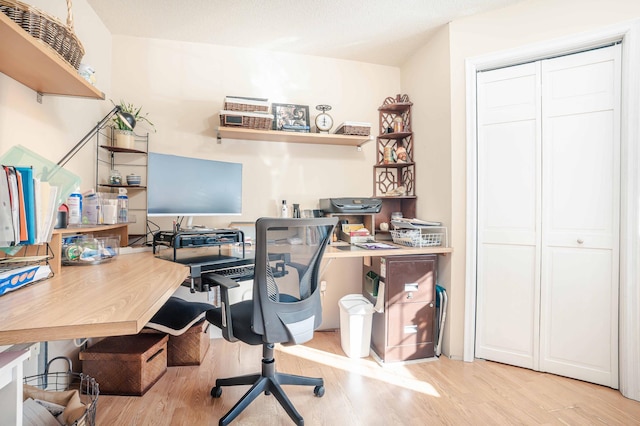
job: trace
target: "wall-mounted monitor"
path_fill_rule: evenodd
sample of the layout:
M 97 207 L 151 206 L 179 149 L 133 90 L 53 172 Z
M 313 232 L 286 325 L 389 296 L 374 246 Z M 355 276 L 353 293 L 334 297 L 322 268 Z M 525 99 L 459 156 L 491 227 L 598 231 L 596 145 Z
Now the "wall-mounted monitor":
M 238 215 L 242 213 L 242 164 L 186 157 L 149 152 L 148 156 L 147 195 L 147 216 L 201 216 Z

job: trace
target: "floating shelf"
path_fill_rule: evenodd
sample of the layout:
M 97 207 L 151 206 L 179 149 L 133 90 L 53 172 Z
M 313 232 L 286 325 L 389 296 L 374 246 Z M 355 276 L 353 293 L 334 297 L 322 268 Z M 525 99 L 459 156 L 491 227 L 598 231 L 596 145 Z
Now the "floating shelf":
M 15 80 L 34 90 L 39 94 L 73 96 L 100 99 L 105 99 L 104 94 L 78 75 L 77 70 L 58 55 L 52 48 L 36 39 L 21 28 L 8 17 L 0 12 L 0 71 Z
M 333 145 L 354 146 L 359 148 L 366 143 L 373 139 L 369 136 L 360 136 L 312 133 L 275 131 L 273 130 L 260 130 L 235 127 L 224 127 L 222 126 L 218 128 L 218 142 L 222 139 L 233 139 L 263 141 L 310 144 Z

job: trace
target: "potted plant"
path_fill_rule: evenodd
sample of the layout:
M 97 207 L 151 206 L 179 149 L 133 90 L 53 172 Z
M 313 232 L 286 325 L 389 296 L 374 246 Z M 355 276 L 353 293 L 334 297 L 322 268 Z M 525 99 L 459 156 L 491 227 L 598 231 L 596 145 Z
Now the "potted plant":
M 133 123 L 125 123 L 121 115 L 115 114 L 112 119 L 115 137 L 115 146 L 122 148 L 132 149 L 134 146 L 134 134 L 133 129 L 138 122 L 145 122 L 155 130 L 155 126 L 147 117 L 148 113 L 142 113 L 142 107 L 135 107 L 132 103 L 127 103 L 121 100 L 119 105 L 122 113 L 128 113 L 134 119 Z

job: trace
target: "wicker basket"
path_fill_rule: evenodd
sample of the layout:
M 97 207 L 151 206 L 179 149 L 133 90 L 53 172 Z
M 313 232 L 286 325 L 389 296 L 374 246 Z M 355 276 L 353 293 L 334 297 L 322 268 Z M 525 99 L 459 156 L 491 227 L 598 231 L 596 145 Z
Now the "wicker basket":
M 353 135 L 360 136 L 370 136 L 371 123 L 351 122 L 342 123 L 336 130 L 335 134 Z
M 270 130 L 272 127 L 273 115 L 266 113 L 254 112 L 232 111 L 222 110 L 220 113 L 220 122 L 221 126 L 241 127 L 245 128 L 265 130 Z
M 224 110 L 231 111 L 259 112 L 268 112 L 269 106 L 268 99 L 262 98 L 251 98 L 232 96 L 225 97 Z
M 72 5 L 71 0 L 67 0 L 67 24 L 65 25 L 56 18 L 43 11 L 24 3 L 14 0 L 0 0 L 0 10 L 22 28 L 35 38 L 43 42 L 49 46 L 67 62 L 72 65 L 75 69 L 78 69 L 85 52 L 82 45 L 74 33 L 73 26 L 73 17 L 71 9 Z

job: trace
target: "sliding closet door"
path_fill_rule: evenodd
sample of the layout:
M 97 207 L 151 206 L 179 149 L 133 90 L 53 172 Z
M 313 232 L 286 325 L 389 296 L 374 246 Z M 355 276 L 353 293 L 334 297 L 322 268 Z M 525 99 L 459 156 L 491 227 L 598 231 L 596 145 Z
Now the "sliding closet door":
M 539 249 L 540 161 L 538 64 L 534 63 L 478 73 L 478 243 L 476 356 L 523 367 L 538 369 L 539 297 Z
M 543 206 L 542 219 L 542 257 L 540 370 L 618 388 L 618 279 L 620 156 L 619 148 L 620 62 L 620 45 L 543 61 L 542 66 L 543 95 L 542 100 Z

